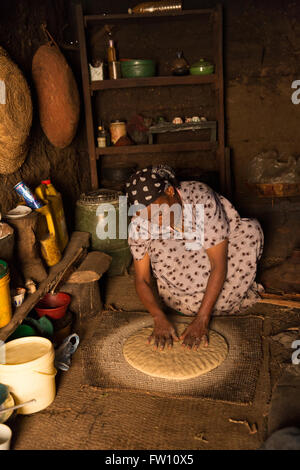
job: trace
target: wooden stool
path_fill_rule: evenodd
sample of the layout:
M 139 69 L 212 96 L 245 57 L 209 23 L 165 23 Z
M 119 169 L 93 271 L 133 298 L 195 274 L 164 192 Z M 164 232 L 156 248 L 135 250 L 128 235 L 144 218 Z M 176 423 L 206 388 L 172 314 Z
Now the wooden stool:
M 82 327 L 85 320 L 94 316 L 100 313 L 103 306 L 99 286 L 99 280 L 109 267 L 111 262 L 111 257 L 103 252 L 94 251 L 89 253 L 77 270 L 69 277 L 64 285 L 60 289 L 60 291 L 70 294 L 72 298 L 70 306 L 70 310 L 76 314 L 76 324 L 78 321 L 78 326 Z

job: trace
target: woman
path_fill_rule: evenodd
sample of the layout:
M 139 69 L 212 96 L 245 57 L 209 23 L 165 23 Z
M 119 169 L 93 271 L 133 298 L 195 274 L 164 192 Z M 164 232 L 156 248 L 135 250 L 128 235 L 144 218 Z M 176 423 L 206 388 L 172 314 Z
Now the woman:
M 155 348 L 172 347 L 173 342 L 178 340 L 175 330 L 167 318 L 150 285 L 151 279 L 151 270 L 156 279 L 159 295 L 165 306 L 185 315 L 194 316 L 193 320 L 180 338 L 184 347 L 197 349 L 201 344 L 208 345 L 208 327 L 212 314 L 236 313 L 242 308 L 251 306 L 259 298 L 258 287 L 255 282 L 257 263 L 261 256 L 263 247 L 263 233 L 259 223 L 255 220 L 241 218 L 230 202 L 203 183 L 193 181 L 177 183 L 174 173 L 168 166 L 146 167 L 134 173 L 126 184 L 128 201 L 132 210 L 139 209 L 132 220 L 128 240 L 133 257 L 136 276 L 136 292 L 154 320 L 154 330 L 148 341 L 154 340 Z M 181 209 L 170 213 L 169 223 L 165 223 L 168 208 L 173 207 Z

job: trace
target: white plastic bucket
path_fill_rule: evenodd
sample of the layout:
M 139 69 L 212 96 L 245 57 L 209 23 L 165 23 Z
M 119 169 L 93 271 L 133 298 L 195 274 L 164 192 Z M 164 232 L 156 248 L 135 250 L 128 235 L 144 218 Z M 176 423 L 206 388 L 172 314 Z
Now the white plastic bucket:
M 11 430 L 8 426 L 4 424 L 0 424 L 0 450 L 9 450 L 10 448 L 10 444 L 12 435 L 12 431 Z
M 13 394 L 16 404 L 20 404 L 33 399 L 37 400 L 17 410 L 21 414 L 29 414 L 37 412 L 44 409 L 52 403 L 55 397 L 56 392 L 55 381 L 55 376 L 57 372 L 54 366 L 54 361 L 55 355 L 53 345 L 48 339 L 36 336 L 20 338 L 4 344 L 5 354 L 1 353 L 0 376 L 0 382 L 8 386 L 11 393 Z

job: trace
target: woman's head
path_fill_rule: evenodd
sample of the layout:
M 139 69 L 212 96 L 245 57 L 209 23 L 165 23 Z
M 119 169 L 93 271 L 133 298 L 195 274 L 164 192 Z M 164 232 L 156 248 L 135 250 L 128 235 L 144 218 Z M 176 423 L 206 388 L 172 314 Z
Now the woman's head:
M 165 165 L 161 165 L 157 166 L 150 166 L 138 171 L 131 175 L 126 185 L 126 195 L 128 199 L 128 203 L 131 205 L 139 205 L 148 206 L 157 201 L 158 198 L 167 198 L 172 197 L 172 190 L 166 191 L 170 186 L 174 188 L 174 192 L 177 183 L 174 171 L 169 167 Z
M 127 193 L 126 193 L 129 204 L 137 207 L 137 214 L 144 219 L 152 220 L 162 226 L 163 219 L 169 221 L 172 227 L 174 223 L 174 208 L 179 202 L 180 208 L 177 208 L 177 212 L 180 213 L 181 206 L 181 202 L 176 189 L 178 185 L 174 172 L 170 167 L 161 165 L 154 167 L 148 167 L 138 171 L 132 175 L 126 185 Z

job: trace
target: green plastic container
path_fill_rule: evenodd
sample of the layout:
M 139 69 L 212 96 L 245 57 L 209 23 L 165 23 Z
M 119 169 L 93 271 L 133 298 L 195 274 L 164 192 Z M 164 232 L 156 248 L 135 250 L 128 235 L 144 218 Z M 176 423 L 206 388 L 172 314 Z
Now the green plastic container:
M 121 72 L 123 78 L 129 78 L 150 77 L 155 76 L 155 60 L 135 59 L 137 60 L 125 60 L 121 61 Z
M 214 73 L 214 65 L 202 58 L 197 62 L 193 64 L 190 68 L 190 74 L 193 75 L 205 75 Z
M 0 259 L 0 279 L 4 278 L 8 273 L 9 272 L 8 268 L 8 264 L 3 260 Z
M 100 189 L 90 193 L 81 195 L 80 199 L 76 202 L 75 221 L 76 230 L 91 233 L 91 249 L 101 251 L 111 256 L 112 260 L 108 273 L 109 276 L 123 275 L 132 261 L 132 257 L 128 243 L 127 238 L 119 238 L 119 196 L 125 196 L 120 192 L 107 189 Z M 104 231 L 106 226 L 109 214 L 113 215 L 115 222 L 115 237 L 99 238 L 99 231 Z M 125 220 L 126 227 L 128 227 L 129 219 L 127 216 Z M 105 208 L 103 204 L 109 204 Z
M 37 334 L 34 328 L 28 325 L 22 324 L 16 328 L 16 329 L 9 337 L 7 340 L 8 342 L 12 340 L 24 337 L 31 336 L 36 336 Z

